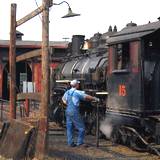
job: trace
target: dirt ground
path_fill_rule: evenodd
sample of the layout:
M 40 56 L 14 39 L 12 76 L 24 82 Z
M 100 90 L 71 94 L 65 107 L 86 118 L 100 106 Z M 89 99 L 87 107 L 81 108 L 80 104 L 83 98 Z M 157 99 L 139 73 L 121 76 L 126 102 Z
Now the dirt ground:
M 56 129 L 58 130 L 51 129 L 49 132 L 48 155 L 46 159 L 51 160 L 51 159 L 58 160 L 156 160 L 160 159 L 160 157 L 157 156 L 147 152 L 138 152 L 124 146 L 115 144 L 114 145 L 109 141 L 105 139 L 99 139 L 99 147 L 96 147 L 96 136 L 86 135 L 85 139 L 85 143 L 88 144 L 88 147 L 73 147 L 71 148 L 67 146 L 66 142 L 66 138 L 65 129 Z
M 99 145 L 100 146 L 96 147 L 96 138 L 95 136 L 87 135 L 85 137 L 85 143 L 89 146 L 87 147 L 68 147 L 66 141 L 66 132 L 65 128 L 58 127 L 55 123 L 51 123 L 49 126 L 49 130 L 48 149 L 48 153 L 45 159 L 48 160 L 160 160 L 160 158 L 156 155 L 146 152 L 138 152 L 129 148 L 128 147 L 116 144 L 112 144 L 110 141 L 103 138 L 99 139 Z M 0 160 L 7 160 L 5 159 L 0 156 Z M 75 139 L 77 138 L 75 135 Z

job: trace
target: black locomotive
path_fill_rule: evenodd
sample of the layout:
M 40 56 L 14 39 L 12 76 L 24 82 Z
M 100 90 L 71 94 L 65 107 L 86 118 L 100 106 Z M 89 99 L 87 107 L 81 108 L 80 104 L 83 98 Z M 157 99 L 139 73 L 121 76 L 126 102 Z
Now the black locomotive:
M 106 117 L 109 118 L 113 128 L 112 132 L 112 136 L 115 141 L 120 141 L 125 144 L 128 143 L 132 146 L 136 147 L 139 146 L 148 147 L 154 149 L 149 144 L 151 143 L 160 144 L 160 79 L 160 36 L 160 21 L 158 21 L 153 23 L 149 23 L 145 25 L 138 26 L 133 23 L 128 24 L 126 28 L 123 29 L 119 32 L 110 37 L 107 41 L 109 46 L 108 75 L 107 73 L 108 81 L 108 89 L 107 87 L 109 93 L 107 103 L 107 108 Z M 156 149 L 155 152 L 159 152 Z
M 87 93 L 91 95 L 96 96 L 96 92 L 106 92 L 107 90 L 106 85 L 107 87 L 107 75 L 108 55 L 106 41 L 108 36 L 116 32 L 116 26 L 113 32 L 110 26 L 108 33 L 101 34 L 97 33 L 92 37 L 88 40 L 85 40 L 85 36 L 81 35 L 75 35 L 72 37 L 72 41 L 69 45 L 68 51 L 66 55 L 60 58 L 61 60 L 57 68 L 53 72 L 52 76 L 55 86 L 53 86 L 53 104 L 51 108 L 54 111 L 49 112 L 52 113 L 50 116 L 52 120 L 54 120 L 64 126 L 65 122 L 64 111 L 65 109 L 61 102 L 61 99 L 64 93 L 69 86 L 69 81 L 73 79 L 77 79 L 81 81 L 81 88 Z M 88 102 L 81 102 L 81 112 L 85 120 L 88 133 L 95 134 L 96 122 L 95 124 L 96 118 L 96 104 Z M 101 99 L 101 110 L 100 108 L 101 115 L 105 116 L 106 104 L 106 96 L 102 96 Z
M 56 70 L 54 72 L 54 76 L 55 80 L 66 80 L 77 79 L 81 80 L 83 89 L 90 94 L 96 95 L 98 93 L 108 92 L 108 96 L 101 94 L 99 94 L 101 101 L 99 105 L 102 124 L 100 128 L 103 133 L 106 134 L 106 128 L 108 138 L 111 138 L 113 142 L 116 142 L 129 145 L 136 149 L 144 150 L 148 149 L 160 155 L 158 150 L 158 146 L 160 143 L 160 21 L 138 26 L 134 23 L 130 23 L 118 33 L 115 25 L 113 32 L 111 26 L 107 32 L 103 34 L 98 33 L 88 40 L 84 41 L 84 36 L 77 35 L 73 36 L 72 42 L 68 53 Z M 95 115 L 94 104 L 87 104 L 88 108 L 86 111 L 86 107 L 82 107 L 82 112 L 87 122 L 90 133 L 95 129 Z M 66 89 L 65 83 L 57 83 L 54 87 L 54 97 L 61 97 Z M 60 121 L 60 116 L 56 118 Z M 60 99 L 57 104 L 60 105 Z M 88 48 L 84 47 L 88 44 Z M 82 106 L 87 105 L 82 103 Z M 58 111 L 54 109 L 55 113 Z

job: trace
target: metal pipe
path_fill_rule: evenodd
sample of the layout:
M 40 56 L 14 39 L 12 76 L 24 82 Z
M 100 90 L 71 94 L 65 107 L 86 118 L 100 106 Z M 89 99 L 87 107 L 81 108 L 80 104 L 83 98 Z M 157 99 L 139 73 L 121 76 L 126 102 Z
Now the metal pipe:
M 63 1 L 59 3 L 53 3 L 53 5 L 61 5 L 62 3 L 66 3 L 67 4 L 69 8 L 71 8 L 68 2 L 67 1 Z
M 96 109 L 97 107 L 96 116 L 96 147 L 99 147 L 99 104 L 97 102 Z

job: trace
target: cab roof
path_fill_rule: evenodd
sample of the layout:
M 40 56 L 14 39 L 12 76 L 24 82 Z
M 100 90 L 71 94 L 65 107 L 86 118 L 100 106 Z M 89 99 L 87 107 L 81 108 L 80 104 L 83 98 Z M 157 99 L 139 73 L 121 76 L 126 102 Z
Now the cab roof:
M 156 31 L 159 29 L 160 29 L 160 21 L 155 22 L 151 23 L 149 22 L 148 24 L 136 26 L 129 26 L 124 28 L 120 31 L 116 33 L 115 34 L 110 36 L 111 37 L 107 39 L 108 46 L 109 45 L 119 43 L 127 41 L 130 41 L 139 39 Z

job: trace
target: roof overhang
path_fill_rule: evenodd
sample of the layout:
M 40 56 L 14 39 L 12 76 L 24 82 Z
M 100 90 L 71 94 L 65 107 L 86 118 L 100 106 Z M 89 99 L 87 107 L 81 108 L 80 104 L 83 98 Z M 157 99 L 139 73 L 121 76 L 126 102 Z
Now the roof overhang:
M 41 48 L 42 44 L 42 41 L 27 41 L 23 40 L 25 41 L 16 41 L 16 48 L 38 48 L 36 49 Z M 67 41 L 50 41 L 49 44 L 50 47 L 55 48 L 63 49 L 64 47 L 64 49 L 68 47 L 68 43 L 70 42 Z M 7 48 L 9 48 L 10 42 L 9 40 L 0 40 L 0 47 Z
M 128 41 L 140 40 L 141 38 L 149 35 L 155 32 L 160 30 L 160 21 L 158 21 L 156 22 L 150 23 L 142 25 L 137 26 L 127 27 L 123 28 L 122 30 L 118 32 L 113 35 L 109 36 L 111 37 L 107 39 L 108 46 L 109 45 L 115 44 L 123 42 Z
M 148 35 L 154 32 L 156 30 L 150 30 L 146 31 L 134 33 L 131 33 L 130 35 L 130 33 L 122 35 L 114 36 L 110 37 L 107 41 L 108 45 L 119 43 L 122 43 L 126 41 L 130 41 L 139 40 L 143 37 Z

